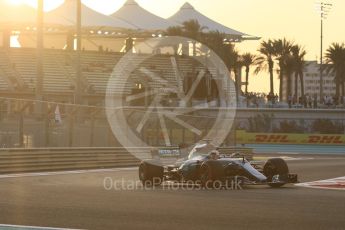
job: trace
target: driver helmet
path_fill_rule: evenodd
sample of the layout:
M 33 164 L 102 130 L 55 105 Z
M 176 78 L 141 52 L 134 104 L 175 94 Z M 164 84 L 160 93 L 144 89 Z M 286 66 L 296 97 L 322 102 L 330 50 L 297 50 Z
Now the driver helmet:
M 209 154 L 209 158 L 213 160 L 218 160 L 220 158 L 220 154 L 219 151 L 215 150 L 212 150 Z

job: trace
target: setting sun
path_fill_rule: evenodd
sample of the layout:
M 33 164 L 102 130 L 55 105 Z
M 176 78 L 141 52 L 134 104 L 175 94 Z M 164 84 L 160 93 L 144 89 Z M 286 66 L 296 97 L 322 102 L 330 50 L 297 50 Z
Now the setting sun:
M 84 0 L 83 3 L 88 6 L 93 8 L 97 11 L 107 14 L 113 13 L 113 12 L 124 4 L 125 0 L 121 0 L 113 2 L 111 2 L 107 0 L 101 0 L 97 1 L 91 0 Z M 49 11 L 56 8 L 64 2 L 64 0 L 53 0 L 55 1 L 49 0 L 44 0 L 44 7 L 45 11 Z M 8 3 L 12 5 L 17 5 L 24 4 L 29 5 L 33 7 L 37 7 L 37 1 L 39 0 L 4 0 Z
M 55 8 L 64 2 L 64 0 L 57 0 L 53 1 L 49 0 L 50 1 L 44 1 L 44 5 L 45 11 L 47 11 L 51 10 Z M 36 7 L 37 5 L 37 0 L 6 0 L 11 4 L 16 5 L 25 4 L 29 5 L 33 7 Z
M 18 5 L 24 3 L 24 0 L 7 0 L 7 2 L 14 5 Z

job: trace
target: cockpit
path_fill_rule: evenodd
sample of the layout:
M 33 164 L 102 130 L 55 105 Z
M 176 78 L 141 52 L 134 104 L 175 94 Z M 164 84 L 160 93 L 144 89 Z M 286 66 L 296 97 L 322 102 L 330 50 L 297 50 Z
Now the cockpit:
M 207 143 L 203 143 L 205 144 L 199 144 L 195 145 L 193 149 L 190 152 L 188 156 L 189 161 L 191 159 L 199 158 L 202 159 L 208 157 L 212 151 L 216 151 L 216 146 L 212 145 L 214 144 Z

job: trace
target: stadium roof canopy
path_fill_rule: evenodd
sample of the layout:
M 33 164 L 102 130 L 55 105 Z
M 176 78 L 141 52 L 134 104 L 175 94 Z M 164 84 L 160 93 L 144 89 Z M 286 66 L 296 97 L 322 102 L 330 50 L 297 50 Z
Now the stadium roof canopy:
M 243 40 L 255 40 L 260 38 L 252 36 L 246 34 L 227 27 L 211 19 L 197 11 L 190 3 L 186 2 L 180 9 L 179 11 L 169 18 L 167 19 L 173 22 L 182 24 L 183 22 L 193 20 L 197 20 L 201 26 L 205 26 L 207 31 L 217 31 L 224 34 L 228 35 L 229 38 Z
M 0 25 L 2 28 L 7 27 L 11 27 L 11 29 L 16 29 L 20 27 L 22 28 L 23 27 L 27 26 L 36 25 L 37 16 L 36 15 L 36 10 L 29 6 L 24 4 L 17 5 L 11 4 L 5 1 L 0 1 Z
M 22 29 L 28 27 L 37 27 L 37 10 L 32 7 L 28 5 L 24 4 L 20 4 L 16 5 L 14 4 L 6 3 L 6 1 L 0 1 L 0 27 L 10 29 Z M 45 26 L 60 26 L 65 25 L 70 22 L 62 18 L 58 19 L 51 19 L 49 22 L 45 21 Z
M 137 29 L 136 27 L 118 18 L 108 16 L 97 12 L 83 4 L 82 5 L 82 27 L 92 28 L 97 29 L 125 29 L 129 30 L 133 29 Z M 64 26 L 75 26 L 76 22 L 77 14 L 76 16 L 77 9 L 77 5 L 75 0 L 67 0 L 57 8 L 51 11 L 46 13 L 45 18 L 45 23 L 56 23 L 60 24 Z
M 153 14 L 143 8 L 134 0 L 127 0 L 123 6 L 117 11 L 111 15 L 112 17 L 119 18 L 135 26 L 140 30 L 150 31 L 154 31 L 165 30 L 169 27 L 173 26 L 177 26 L 180 25 L 176 23 L 160 17 Z

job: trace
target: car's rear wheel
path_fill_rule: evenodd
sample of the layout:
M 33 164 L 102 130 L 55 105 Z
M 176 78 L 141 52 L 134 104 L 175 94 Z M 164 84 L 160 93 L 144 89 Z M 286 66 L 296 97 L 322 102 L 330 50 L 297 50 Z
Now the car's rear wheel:
M 277 188 L 282 186 L 287 183 L 288 179 L 289 170 L 285 160 L 284 160 L 280 158 L 270 158 L 265 164 L 263 168 L 263 172 L 264 174 L 267 178 L 268 185 L 272 187 Z M 274 176 L 277 176 L 275 175 L 279 175 L 279 181 L 274 181 Z
M 164 168 L 161 166 L 156 164 L 156 162 L 153 163 L 153 162 L 144 161 L 140 164 L 139 169 L 139 178 L 143 185 L 148 187 L 152 186 L 156 186 L 160 185 L 163 181 Z
M 200 170 L 199 172 L 201 185 L 206 188 L 221 188 L 222 186 L 222 180 L 224 176 L 224 167 L 218 162 L 214 160 L 210 160 L 205 162 L 201 165 Z

